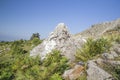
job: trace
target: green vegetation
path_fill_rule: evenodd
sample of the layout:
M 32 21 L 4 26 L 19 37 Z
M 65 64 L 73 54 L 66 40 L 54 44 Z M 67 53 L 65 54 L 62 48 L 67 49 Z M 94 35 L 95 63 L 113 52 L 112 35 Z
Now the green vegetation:
M 120 32 L 120 27 L 116 27 L 115 29 L 110 30 L 105 33 L 104 34 L 101 38 L 94 40 L 90 38 L 89 38 L 85 44 L 84 44 L 82 48 L 77 50 L 77 52 L 75 56 L 76 56 L 76 61 L 80 61 L 87 62 L 88 60 L 97 58 L 101 56 L 100 54 L 105 53 L 103 52 L 107 52 L 111 49 L 109 48 L 113 46 L 111 45 L 120 44 L 120 34 L 119 30 Z M 115 79 L 116 80 L 120 80 L 120 65 L 112 65 L 108 63 L 104 63 L 104 64 L 99 65 L 100 67 L 112 75 Z M 86 80 L 86 76 L 82 75 L 84 76 L 82 76 L 77 80 Z M 118 57 L 116 58 L 114 59 L 118 61 L 120 60 L 120 57 Z
M 29 41 L 25 40 L 22 40 L 21 38 L 21 40 L 10 42 L 0 42 L 0 46 L 1 46 L 5 47 L 0 49 L 1 50 L 5 50 L 1 52 L 0 57 L 0 80 L 11 80 L 17 78 L 15 77 L 17 74 L 17 72 L 20 72 L 20 67 L 24 65 L 22 64 L 24 64 L 26 60 L 29 60 L 28 55 L 29 50 L 33 47 L 29 46 L 32 45 L 32 40 L 27 40 Z M 30 47 L 26 49 L 25 47 Z
M 39 38 L 35 38 L 30 42 L 33 44 L 33 48 L 34 47 L 41 43 L 43 41 L 38 39 Z
M 43 59 L 42 66 L 43 69 L 42 74 L 43 74 L 42 77 L 43 77 L 42 80 L 48 80 L 50 79 L 53 80 L 51 79 L 55 80 L 56 77 L 58 80 L 61 80 L 62 79 L 60 75 L 62 75 L 65 70 L 69 68 L 68 64 L 67 63 L 67 59 L 63 56 L 60 55 L 60 51 L 54 50 L 53 52 L 46 56 L 48 57 L 44 60 Z
M 61 76 L 57 73 L 55 73 L 55 74 L 51 76 L 50 80 L 63 80 Z
M 64 56 L 60 55 L 60 51 L 56 50 L 54 50 L 49 54 L 47 55 L 45 59 L 41 61 L 40 57 L 38 56 L 34 57 L 30 57 L 29 54 L 30 50 L 34 47 L 43 42 L 40 40 L 39 35 L 38 33 L 34 33 L 31 38 L 30 40 L 21 40 L 9 42 L 3 42 L 5 41 L 0 42 L 0 80 L 63 80 L 61 76 L 65 70 L 69 69 L 70 67 L 68 66 L 74 66 L 74 64 L 68 64 L 68 61 Z M 112 44 L 119 44 L 120 42 L 120 33 L 113 30 L 110 30 L 102 36 L 103 37 L 95 40 L 91 38 L 89 38 L 82 48 L 77 50 L 76 57 L 76 61 L 81 61 L 86 62 L 87 61 L 91 59 L 97 58 L 101 54 L 104 52 L 110 51 L 109 50 Z M 108 71 L 109 73 L 113 75 L 113 76 L 116 80 L 120 80 L 120 65 L 116 66 L 108 64 L 103 64 L 105 65 L 101 66 L 104 70 Z M 86 77 L 87 75 L 85 71 L 84 73 L 84 74 L 80 76 L 77 80 L 87 80 Z M 120 57 L 119 57 L 115 59 L 120 61 Z M 85 65 L 85 69 L 86 71 L 87 66 L 85 62 Z M 119 26 L 117 29 L 114 30 L 118 30 Z
M 104 52 L 108 51 L 111 46 L 111 43 L 106 39 L 102 38 L 95 40 L 94 40 L 90 38 L 89 38 L 82 48 L 83 49 L 78 49 L 76 55 L 75 55 L 77 60 L 80 61 L 80 60 L 85 61 L 87 61 L 94 58 L 96 56 Z
M 0 46 L 1 45 L 5 47 L 7 47 L 9 44 L 9 50 L 6 50 L 0 54 L 0 80 L 62 80 L 62 78 L 61 76 L 65 70 L 69 68 L 68 64 L 67 63 L 67 59 L 64 57 L 60 55 L 60 51 L 55 50 L 48 55 L 47 56 L 42 62 L 39 56 L 35 57 L 34 58 L 29 56 L 29 51 L 33 48 L 33 44 L 35 46 L 42 42 L 42 40 L 37 39 L 39 38 L 35 38 L 31 40 L 26 41 L 28 40 L 21 40 L 5 43 L 7 42 L 0 42 Z

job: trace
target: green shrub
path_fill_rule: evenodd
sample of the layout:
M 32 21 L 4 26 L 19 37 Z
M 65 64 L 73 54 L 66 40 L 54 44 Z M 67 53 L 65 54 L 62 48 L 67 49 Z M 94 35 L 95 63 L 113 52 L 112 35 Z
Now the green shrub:
M 76 55 L 75 55 L 78 61 L 79 60 L 86 61 L 93 58 L 95 56 L 104 52 L 108 51 L 111 46 L 111 44 L 107 39 L 101 38 L 96 40 L 90 39 L 87 40 L 87 41 L 81 49 L 78 49 Z
M 60 55 L 60 51 L 57 50 L 55 50 L 47 56 L 47 58 L 43 61 L 43 66 L 44 66 L 45 72 L 44 75 L 46 77 L 46 79 L 48 79 L 49 80 L 50 77 L 52 77 L 52 78 L 56 76 L 56 77 L 59 77 L 57 76 L 59 74 L 59 76 L 62 74 L 63 74 L 64 71 L 70 67 L 68 65 L 67 62 L 69 61 L 63 56 Z M 46 76 L 48 76 L 47 78 Z M 56 75 L 57 74 L 57 75 Z M 58 79 L 59 80 L 59 79 Z

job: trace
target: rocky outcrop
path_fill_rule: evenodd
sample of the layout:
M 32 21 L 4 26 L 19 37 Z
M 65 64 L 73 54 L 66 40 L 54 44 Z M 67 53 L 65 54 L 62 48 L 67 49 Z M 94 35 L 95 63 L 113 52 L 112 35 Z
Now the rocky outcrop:
M 76 52 L 77 47 L 79 47 L 81 43 L 83 43 L 85 42 L 81 39 L 77 40 L 79 39 L 74 39 L 70 33 L 69 32 L 67 28 L 64 23 L 61 23 L 57 25 L 56 29 L 52 32 L 51 32 L 49 37 L 43 41 L 43 43 L 34 48 L 30 53 L 30 56 L 33 56 L 40 55 L 42 59 L 44 59 L 46 55 L 46 54 L 50 53 L 53 49 L 56 49 L 61 51 L 61 55 L 63 55 L 67 57 L 70 61 L 74 61 L 75 57 L 74 55 Z
M 114 44 L 113 47 L 112 46 L 109 52 L 110 53 L 104 53 L 102 54 L 102 58 L 106 60 L 113 60 L 118 57 L 120 56 L 120 44 Z
M 120 45 L 118 44 L 114 44 L 114 46 L 110 49 L 112 50 L 108 52 L 110 53 L 103 53 L 101 57 L 100 59 L 100 57 L 97 59 L 92 60 L 88 61 L 87 65 L 88 63 L 87 76 L 87 80 L 115 80 L 112 75 L 108 73 L 109 71 L 107 73 L 107 70 L 104 70 L 104 66 L 109 66 L 110 69 L 110 66 L 116 66 L 120 65 L 120 61 L 115 58 L 118 58 L 120 56 L 119 51 L 120 53 L 119 49 L 120 51 Z
M 75 60 L 75 56 L 74 56 L 76 52 L 77 48 L 81 48 L 82 45 L 86 42 L 86 38 L 91 37 L 95 38 L 99 38 L 102 35 L 108 31 L 113 29 L 117 29 L 116 27 L 120 26 L 120 19 L 118 19 L 118 20 L 110 22 L 94 25 L 89 29 L 81 33 L 74 36 L 71 35 L 68 30 L 64 23 L 62 23 L 58 24 L 54 31 L 50 33 L 49 37 L 46 39 L 40 44 L 34 48 L 33 49 L 30 53 L 30 56 L 35 56 L 40 55 L 43 60 L 46 56 L 48 54 L 53 50 L 56 49 L 61 51 L 61 55 L 63 55 L 67 57 L 71 62 Z M 104 53 L 98 58 L 93 60 L 89 60 L 87 63 L 87 71 L 86 69 L 87 75 L 87 80 L 114 80 L 112 75 L 108 71 L 104 69 L 104 65 L 106 64 L 115 65 L 113 66 L 120 65 L 120 61 L 115 58 L 120 57 L 120 43 L 116 44 L 110 50 L 110 52 Z M 83 71 L 85 71 L 83 66 L 81 65 L 85 64 L 82 62 L 77 63 L 79 64 L 75 64 L 73 68 L 65 71 L 63 75 L 61 76 L 66 80 L 74 80 L 78 78 L 79 78 Z M 107 66 L 109 65 L 105 65 Z
M 111 75 L 105 71 L 101 68 L 97 66 L 97 64 L 93 61 L 89 61 L 88 64 L 87 76 L 88 74 L 87 79 L 88 80 L 112 80 L 112 75 Z

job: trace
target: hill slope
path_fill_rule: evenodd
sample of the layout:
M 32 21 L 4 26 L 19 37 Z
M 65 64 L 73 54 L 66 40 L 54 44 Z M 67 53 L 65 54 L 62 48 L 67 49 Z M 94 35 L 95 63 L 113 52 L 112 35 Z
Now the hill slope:
M 99 37 L 104 33 L 109 30 L 113 29 L 117 27 L 120 27 L 120 19 L 117 19 L 117 20 L 109 22 L 106 22 L 99 24 L 92 25 L 90 28 L 84 31 L 74 35 L 76 36 L 74 37 L 80 37 L 78 36 L 87 37 L 91 37 L 95 38 Z

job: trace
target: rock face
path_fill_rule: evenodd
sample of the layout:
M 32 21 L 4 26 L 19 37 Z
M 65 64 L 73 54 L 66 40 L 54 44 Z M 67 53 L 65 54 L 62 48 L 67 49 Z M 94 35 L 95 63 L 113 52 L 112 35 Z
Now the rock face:
M 99 67 L 97 65 L 94 61 L 89 61 L 88 64 L 88 68 L 87 72 L 88 76 L 87 75 L 87 80 L 112 80 L 112 75 L 111 75 Z
M 120 56 L 119 52 L 120 46 L 120 44 L 114 44 L 114 46 L 112 47 L 110 52 L 108 53 L 103 53 L 101 56 L 101 58 L 96 59 L 88 61 L 87 77 L 87 80 L 115 80 L 112 75 L 108 73 L 110 71 L 106 72 L 108 71 L 103 69 L 105 68 L 101 66 L 108 64 L 106 65 L 108 66 L 112 66 L 110 65 L 115 66 L 116 66 L 120 65 L 120 61 L 115 58 L 118 58 Z
M 43 43 L 34 48 L 30 53 L 30 56 L 33 56 L 40 55 L 42 59 L 44 59 L 46 55 L 47 54 L 49 53 L 54 49 L 60 50 L 62 55 L 66 56 L 69 60 L 70 58 L 70 61 L 74 61 L 75 58 L 74 55 L 76 52 L 76 50 L 79 45 L 77 43 L 79 42 L 77 41 L 73 38 L 72 39 L 72 34 L 71 36 L 67 28 L 64 23 L 59 23 L 54 31 L 52 32 L 51 33 L 49 37 L 43 41 Z M 83 42 L 81 43 L 85 42 L 81 40 L 83 39 L 79 40 L 80 41 L 82 41 L 79 43 Z

